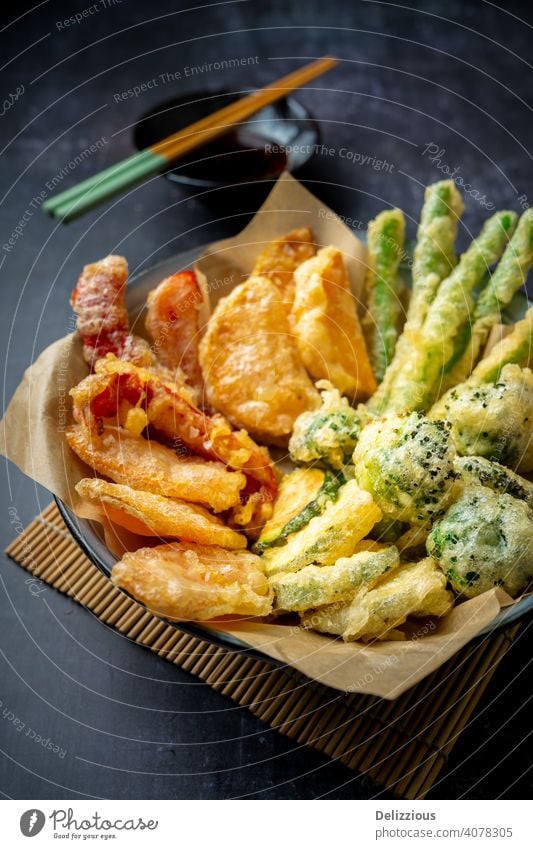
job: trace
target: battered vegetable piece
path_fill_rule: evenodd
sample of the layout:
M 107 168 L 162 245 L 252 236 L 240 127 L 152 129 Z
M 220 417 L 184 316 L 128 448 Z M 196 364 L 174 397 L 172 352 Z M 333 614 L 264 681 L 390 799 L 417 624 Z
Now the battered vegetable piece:
M 350 461 L 362 427 L 371 417 L 362 404 L 356 410 L 329 383 L 322 381 L 317 386 L 322 389 L 321 396 L 322 402 L 319 410 L 304 413 L 296 420 L 289 444 L 289 451 L 292 461 L 300 463 L 319 463 L 324 467 L 339 470 Z
M 229 472 L 223 464 L 216 462 L 207 462 L 197 457 L 180 457 L 172 450 L 156 442 L 133 436 L 123 429 L 103 426 L 99 432 L 89 430 L 81 425 L 74 425 L 66 430 L 66 438 L 69 445 L 81 459 L 99 473 L 120 484 L 160 495 L 208 505 L 217 512 L 228 509 L 239 503 L 246 479 L 242 472 Z
M 152 338 L 155 351 L 160 362 L 172 371 L 178 369 L 182 370 L 189 384 L 201 391 L 203 384 L 198 358 L 199 326 L 199 310 L 203 302 L 203 297 L 196 274 L 192 271 L 185 271 L 174 274 L 162 281 L 157 288 L 150 292 L 147 299 L 146 327 Z
M 457 457 L 454 462 L 454 468 L 460 475 L 462 480 L 468 485 L 480 484 L 500 493 L 505 493 L 525 502 L 533 510 L 533 483 L 500 464 L 482 457 L 472 456 L 466 457 Z
M 402 559 L 406 562 L 415 562 L 426 554 L 426 549 L 427 529 L 418 527 L 411 527 L 399 537 L 395 543 Z
M 127 553 L 113 568 L 111 577 L 116 586 L 127 591 L 143 604 L 155 615 L 171 620 L 206 620 L 230 614 L 250 616 L 264 616 L 270 613 L 272 606 L 272 593 L 263 572 L 260 558 L 248 551 L 227 551 L 217 546 L 173 543 Z
M 292 323 L 302 360 L 309 374 L 315 379 L 327 379 L 343 394 L 360 399 L 368 398 L 376 389 L 376 382 L 372 370 L 342 254 L 337 248 L 330 246 L 320 250 L 316 255 L 298 267 L 294 275 L 296 286 L 292 316 Z
M 408 617 L 444 616 L 453 604 L 453 595 L 445 589 L 446 580 L 430 557 L 416 563 L 406 564 L 387 575 L 372 589 L 360 588 L 350 603 L 338 603 L 321 609 L 307 611 L 302 618 L 302 626 L 329 634 L 341 635 L 345 641 L 397 638 L 396 628 L 404 623 Z
M 361 487 L 369 492 L 385 515 L 399 521 L 404 521 L 416 526 L 423 526 L 434 521 L 443 514 L 453 495 L 453 486 L 457 475 L 452 466 L 456 452 L 450 436 L 450 426 L 439 421 L 430 421 L 421 414 L 413 413 L 409 415 L 390 415 L 370 423 L 363 430 L 353 456 L 356 479 Z
M 528 209 L 521 217 L 515 232 L 489 282 L 478 298 L 471 318 L 466 325 L 466 335 L 463 350 L 457 349 L 446 368 L 445 389 L 467 379 L 481 352 L 486 343 L 491 330 L 501 319 L 501 312 L 511 301 L 514 295 L 525 282 L 529 271 L 533 263 L 533 209 Z
M 530 369 L 522 369 L 517 365 L 505 365 L 496 383 L 476 385 L 464 384 L 452 389 L 430 414 L 431 418 L 437 415 L 451 424 L 451 432 L 459 454 L 485 457 L 525 473 L 533 471 L 533 437 L 532 433 L 533 411 L 533 374 Z
M 219 461 L 234 469 L 243 471 L 247 477 L 246 497 L 256 495 L 256 521 L 261 524 L 271 513 L 271 505 L 277 491 L 277 479 L 267 451 L 255 443 L 245 431 L 234 431 L 222 416 L 210 416 L 198 409 L 183 388 L 163 380 L 151 370 L 141 369 L 110 355 L 96 364 L 95 374 L 86 378 L 72 390 L 74 419 L 97 433 L 102 424 L 118 424 L 134 435 L 140 435 L 149 424 L 155 430 L 159 440 L 165 441 L 183 455 L 191 452 L 209 460 Z
M 449 509 L 444 517 L 437 523 L 428 536 L 427 551 L 434 557 L 456 591 L 467 597 L 474 597 L 496 586 L 500 586 L 513 597 L 523 590 L 533 575 L 533 513 L 526 503 L 506 494 L 499 494 L 485 487 L 475 486 L 466 488 L 463 494 Z
M 270 580 L 270 585 L 274 591 L 274 608 L 286 611 L 303 611 L 316 607 L 352 598 L 359 587 L 370 588 L 388 571 L 399 565 L 399 555 L 397 549 L 392 546 L 376 552 L 368 551 L 357 552 L 350 557 L 338 559 L 335 564 L 327 566 L 309 565 L 294 573 L 284 573 L 276 575 Z
M 329 472 L 314 468 L 299 468 L 284 476 L 279 486 L 278 494 L 273 506 L 273 514 L 264 526 L 254 549 L 258 555 L 270 547 L 283 544 L 289 535 L 301 529 L 314 517 L 322 513 L 328 503 L 336 498 L 343 479 L 342 475 L 336 476 Z
M 303 411 L 318 408 L 320 399 L 301 362 L 296 342 L 291 333 L 285 307 L 275 284 L 265 277 L 252 276 L 219 302 L 212 316 L 200 345 L 200 360 L 209 402 L 237 426 L 245 427 L 251 434 L 268 444 L 286 445 L 296 419 Z
M 354 553 L 357 543 L 365 537 L 373 526 L 381 517 L 381 512 L 373 502 L 370 495 L 360 489 L 354 481 L 348 481 L 339 491 L 338 498 L 327 505 L 323 513 L 311 519 L 303 529 L 289 536 L 285 545 L 268 549 L 262 557 L 266 572 L 269 577 L 281 572 L 293 572 L 312 563 L 323 564 L 333 564 L 341 557 L 349 556 Z
M 511 332 L 495 345 L 486 356 L 482 358 L 468 379 L 452 388 L 455 394 L 487 384 L 496 383 L 504 367 L 513 364 L 524 366 L 528 366 L 533 350 L 533 308 L 530 308 L 523 319 L 515 323 Z M 451 388 L 432 407 L 429 414 L 431 418 L 444 418 L 447 404 L 452 392 Z
M 85 266 L 71 297 L 71 305 L 77 316 L 77 328 L 82 338 L 84 358 L 91 367 L 100 358 L 111 352 L 119 357 L 124 357 L 140 365 L 148 366 L 153 364 L 154 358 L 146 342 L 130 334 L 128 314 L 124 303 L 125 287 L 128 274 L 128 264 L 122 256 L 110 255 L 94 263 Z
M 354 549 L 353 553 L 366 552 L 377 552 L 389 547 L 391 547 L 381 543 L 369 538 L 366 538 L 357 543 Z
M 371 529 L 370 536 L 372 539 L 381 543 L 392 543 L 399 539 L 406 528 L 407 527 L 405 523 L 397 521 L 386 516 Z
M 134 533 L 146 536 L 177 537 L 184 540 L 211 545 L 218 545 L 228 549 L 237 549 L 246 548 L 247 542 L 245 537 L 228 527 L 219 519 L 200 506 L 134 489 L 128 486 L 111 483 L 95 478 L 85 478 L 76 485 L 76 490 L 82 498 L 101 507 L 109 519 Z
M 443 371 L 454 352 L 457 337 L 472 312 L 473 300 L 471 294 L 491 265 L 497 261 L 515 227 L 517 216 L 511 212 L 500 212 L 491 217 L 484 225 L 480 234 L 464 254 L 447 279 L 441 283 L 421 329 L 413 334 L 413 356 L 403 361 L 402 368 L 397 375 L 385 408 L 386 412 L 402 412 L 428 409 L 441 391 Z
M 486 357 L 479 362 L 468 381 L 476 384 L 493 382 L 497 380 L 504 366 L 510 364 L 516 364 L 525 366 L 530 363 L 533 353 L 533 308 L 530 308 L 523 319 L 515 324 L 511 333 L 494 346 Z
M 461 196 L 452 180 L 435 183 L 427 187 L 418 230 L 412 265 L 412 290 L 405 325 L 396 346 L 393 360 L 386 372 L 381 384 L 369 403 L 369 410 L 378 414 L 385 410 L 390 393 L 395 381 L 405 362 L 411 358 L 416 344 L 416 336 L 423 324 L 429 308 L 435 297 L 441 282 L 449 275 L 456 263 L 456 259 L 454 247 L 457 234 L 458 224 L 464 208 Z
M 269 243 L 257 257 L 253 267 L 252 276 L 266 277 L 276 285 L 288 314 L 292 308 L 295 284 L 293 275 L 297 267 L 316 253 L 316 247 L 313 241 L 313 235 L 310 229 L 304 227 L 293 230 L 286 235 Z
M 368 226 L 368 268 L 366 276 L 367 312 L 364 325 L 368 328 L 370 339 L 370 354 L 373 371 L 378 382 L 382 380 L 386 370 L 392 360 L 399 330 L 402 307 L 399 296 L 400 292 L 398 269 L 404 252 L 405 222 L 402 211 L 398 209 L 382 211 Z
M 412 292 L 407 318 L 410 328 L 421 327 L 442 281 L 447 278 L 456 265 L 455 244 L 459 222 L 464 209 L 462 198 L 453 180 L 439 181 L 427 187 L 419 225 L 413 259 L 412 275 L 413 279 Z

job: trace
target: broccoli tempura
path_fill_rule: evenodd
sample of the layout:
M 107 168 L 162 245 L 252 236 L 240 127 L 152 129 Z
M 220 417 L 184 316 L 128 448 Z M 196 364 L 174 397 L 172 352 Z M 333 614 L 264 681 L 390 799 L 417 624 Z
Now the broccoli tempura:
M 505 493 L 525 502 L 533 509 L 533 483 L 517 474 L 510 469 L 494 461 L 479 456 L 469 456 L 465 457 L 457 457 L 454 463 L 454 468 L 460 475 L 466 487 L 480 484 L 500 493 Z
M 530 369 L 522 369 L 517 365 L 512 364 L 504 366 L 496 382 L 478 385 L 471 381 L 453 388 L 430 413 L 430 418 L 446 419 L 451 425 L 451 431 L 459 454 L 485 457 L 524 473 L 533 471 L 533 444 L 531 424 L 533 420 L 533 374 Z
M 394 414 L 370 423 L 363 430 L 353 455 L 356 478 L 360 487 L 371 493 L 375 501 L 386 516 L 418 526 L 431 522 L 443 514 L 451 499 L 453 486 L 457 476 L 452 465 L 456 452 L 450 436 L 450 427 L 442 422 L 431 422 L 421 414 L 413 413 L 409 415 Z
M 357 410 L 350 406 L 347 399 L 343 397 L 325 381 L 321 381 L 316 385 L 320 388 L 329 387 L 322 391 L 322 405 L 318 410 L 302 413 L 296 421 L 289 445 L 290 458 L 297 463 L 318 463 L 331 469 L 340 469 L 349 462 L 363 425 L 371 416 L 361 404 Z
M 468 487 L 430 532 L 427 542 L 427 551 L 436 560 L 456 591 L 468 597 L 474 597 L 495 586 L 500 586 L 512 596 L 516 596 L 533 576 L 533 550 L 531 543 L 533 532 L 533 513 L 526 503 L 506 494 L 499 494 L 481 486 Z

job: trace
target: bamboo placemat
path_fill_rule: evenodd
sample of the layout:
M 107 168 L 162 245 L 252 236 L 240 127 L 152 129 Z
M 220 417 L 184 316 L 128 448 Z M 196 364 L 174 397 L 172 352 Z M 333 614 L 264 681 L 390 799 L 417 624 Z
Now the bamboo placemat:
M 8 555 L 36 577 L 71 597 L 90 610 L 104 623 L 202 680 L 299 744 L 308 745 L 354 770 L 366 774 L 399 797 L 407 799 L 423 798 L 431 788 L 520 626 L 497 633 L 480 644 L 467 646 L 434 673 L 394 701 L 356 694 L 343 694 L 306 679 L 291 669 L 274 667 L 268 662 L 204 642 L 162 622 L 117 589 L 88 559 L 72 539 L 55 504 L 50 504 L 5 551 Z

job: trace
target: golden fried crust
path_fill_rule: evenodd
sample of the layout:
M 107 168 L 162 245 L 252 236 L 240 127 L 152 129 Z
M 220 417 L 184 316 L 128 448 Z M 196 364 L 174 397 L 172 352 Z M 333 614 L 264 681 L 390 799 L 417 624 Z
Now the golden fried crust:
M 230 552 L 216 546 L 173 543 L 127 553 L 112 569 L 112 580 L 119 587 L 129 592 L 153 613 L 171 620 L 206 620 L 230 614 L 253 616 L 264 616 L 269 614 L 272 608 L 272 592 L 264 575 L 260 558 L 246 551 Z
M 203 414 L 195 407 L 191 397 L 191 388 L 173 380 L 170 370 L 161 366 L 156 370 L 138 365 L 110 354 L 99 359 L 95 364 L 94 372 L 69 391 L 73 401 L 73 413 L 76 421 L 85 421 L 88 425 L 89 419 L 118 417 L 122 422 L 121 415 L 132 406 L 146 405 L 146 396 L 149 391 L 151 397 L 163 397 L 169 405 L 174 400 L 174 408 L 180 407 L 174 414 L 174 419 L 178 420 L 197 415 L 203 418 Z
M 305 227 L 295 229 L 284 236 L 269 243 L 261 253 L 257 256 L 251 276 L 261 276 L 266 277 L 275 284 L 287 309 L 291 308 L 294 296 L 294 271 L 300 264 L 314 255 L 316 251 L 316 247 L 313 242 L 313 235 L 310 229 Z
M 400 638 L 406 636 L 395 630 L 410 617 L 442 616 L 448 613 L 453 603 L 453 594 L 446 589 L 446 577 L 437 567 L 435 562 L 429 557 L 415 563 L 404 564 L 386 574 L 370 591 L 365 588 L 358 589 L 350 602 L 325 606 L 319 609 L 306 611 L 302 617 L 302 627 L 342 636 L 345 641 Z
M 107 337 L 117 334 L 126 336 L 129 331 L 129 319 L 124 303 L 124 289 L 128 273 L 128 265 L 125 257 L 110 255 L 94 263 L 84 266 L 71 297 L 71 304 L 77 316 L 77 328 L 83 338 L 96 338 L 100 334 Z M 94 353 L 92 344 L 88 352 L 84 342 L 84 356 Z
M 109 519 L 135 533 L 145 536 L 173 537 L 193 542 L 221 546 L 228 549 L 240 549 L 246 547 L 246 538 L 228 527 L 219 519 L 200 506 L 191 504 L 175 499 L 166 498 L 146 491 L 139 491 L 127 486 L 107 482 L 97 478 L 87 478 L 80 481 L 76 486 L 77 491 L 83 499 L 102 507 Z
M 200 360 L 209 401 L 235 424 L 244 427 L 253 435 L 267 443 L 285 445 L 297 417 L 304 411 L 317 408 L 320 403 L 320 397 L 303 368 L 295 340 L 291 333 L 284 306 L 276 286 L 268 278 L 252 276 L 218 304 L 200 346 Z
M 124 257 L 111 255 L 84 267 L 71 297 L 71 304 L 77 316 L 77 328 L 83 343 L 83 352 L 86 362 L 92 367 L 97 360 L 110 352 L 145 366 L 154 364 L 154 357 L 145 341 L 129 333 L 129 319 L 124 300 L 126 282 L 128 274 L 128 264 Z
M 183 371 L 189 384 L 199 390 L 202 390 L 202 378 L 198 358 L 199 309 L 204 301 L 196 275 L 192 270 L 174 274 L 161 282 L 158 287 L 149 293 L 147 303 L 146 327 L 152 338 L 157 357 L 162 364 L 173 371 L 178 368 Z
M 117 423 L 135 435 L 139 435 L 148 424 L 153 425 L 163 438 L 209 460 L 219 461 L 237 470 L 241 470 L 256 483 L 262 494 L 262 500 L 266 505 L 273 500 L 277 491 L 277 482 L 273 466 L 266 449 L 255 444 L 245 431 L 233 431 L 227 421 L 220 415 L 210 416 L 202 412 L 191 403 L 187 388 L 175 385 L 154 374 L 152 370 L 143 369 L 112 356 L 97 361 L 95 374 L 86 378 L 72 390 L 74 419 L 95 431 L 102 421 Z
M 180 457 L 172 450 L 154 441 L 150 441 L 117 428 L 103 427 L 99 433 L 87 429 L 80 424 L 67 428 L 66 437 L 69 445 L 81 459 L 99 473 L 118 483 L 157 494 L 208 505 L 217 512 L 228 509 L 240 503 L 240 492 L 246 484 L 246 477 L 241 472 L 230 472 L 220 463 L 193 457 Z
M 303 263 L 295 272 L 296 287 L 292 314 L 293 325 L 302 359 L 310 375 L 315 379 L 327 379 L 342 393 L 357 399 L 367 398 L 378 388 L 373 374 L 343 258 L 339 250 L 331 246 L 320 250 L 316 256 Z

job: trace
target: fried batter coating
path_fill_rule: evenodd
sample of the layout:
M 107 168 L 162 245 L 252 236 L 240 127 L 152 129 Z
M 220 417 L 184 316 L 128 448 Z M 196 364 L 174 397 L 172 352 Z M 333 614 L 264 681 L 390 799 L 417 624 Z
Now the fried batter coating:
M 248 479 L 246 495 L 259 494 L 254 518 L 259 523 L 269 517 L 277 490 L 277 479 L 267 450 L 257 445 L 244 430 L 234 431 L 222 416 L 209 416 L 197 409 L 183 388 L 165 381 L 149 370 L 138 368 L 132 363 L 122 361 L 110 355 L 96 364 L 95 374 L 86 378 L 71 391 L 75 419 L 91 430 L 98 430 L 102 420 L 117 423 L 135 435 L 140 434 L 150 424 L 162 438 L 185 453 L 189 451 L 207 459 L 221 462 L 236 470 L 242 470 Z
M 495 586 L 500 586 L 513 597 L 523 590 L 533 575 L 533 512 L 526 503 L 506 494 L 497 493 L 483 486 L 466 487 L 461 497 L 450 507 L 445 515 L 432 529 L 427 540 L 427 551 L 434 557 L 456 591 L 467 597 L 474 597 Z
M 230 614 L 250 616 L 267 616 L 272 610 L 272 592 L 263 573 L 260 558 L 248 551 L 229 552 L 217 546 L 173 543 L 126 553 L 120 562 L 112 568 L 112 581 L 119 587 L 130 593 L 155 615 L 172 620 L 206 620 Z
M 210 545 L 218 545 L 228 549 L 238 549 L 245 548 L 247 543 L 246 538 L 228 527 L 219 519 L 200 506 L 175 499 L 167 498 L 145 491 L 140 491 L 127 486 L 107 482 L 97 478 L 85 478 L 76 485 L 76 490 L 82 498 L 101 507 L 111 521 L 137 534 L 145 536 L 175 537 L 183 540 Z
M 397 567 L 399 562 L 398 550 L 391 545 L 376 552 L 368 551 L 360 551 L 349 557 L 339 559 L 332 565 L 317 566 L 313 565 L 306 566 L 297 572 L 276 574 L 270 581 L 275 594 L 275 607 L 285 611 L 303 611 L 316 607 L 352 598 L 360 587 L 370 588 L 387 572 Z
M 455 481 L 457 477 L 453 464 L 456 453 L 448 425 L 440 421 L 430 421 L 417 412 L 409 415 L 392 414 L 369 423 L 362 431 L 353 456 L 357 480 L 360 486 L 371 494 L 386 516 L 421 527 L 435 520 L 443 514 L 453 495 Z
M 133 436 L 125 430 L 104 426 L 99 433 L 80 425 L 75 425 L 67 429 L 66 436 L 69 445 L 81 459 L 97 472 L 110 478 L 117 483 L 164 496 L 178 498 L 207 505 L 217 512 L 228 509 L 240 503 L 240 494 L 246 483 L 243 473 L 228 471 L 223 464 L 216 462 L 207 462 L 197 457 L 180 457 L 172 450 L 154 441 L 149 441 L 139 436 Z
M 201 391 L 203 384 L 198 357 L 199 310 L 204 300 L 196 274 L 192 271 L 185 271 L 174 274 L 162 281 L 157 288 L 150 292 L 147 299 L 147 308 L 146 327 L 152 338 L 155 351 L 160 362 L 172 371 L 181 369 L 190 385 Z
M 71 297 L 71 304 L 77 316 L 77 328 L 82 338 L 84 358 L 91 367 L 100 358 L 111 352 L 119 357 L 123 356 L 139 365 L 148 366 L 154 363 L 153 355 L 145 341 L 130 334 L 128 314 L 124 303 L 125 287 L 128 271 L 127 261 L 121 256 L 110 255 L 94 263 L 85 266 Z
M 450 422 L 458 452 L 462 455 L 478 455 L 501 463 L 523 473 L 533 472 L 533 443 L 531 423 L 533 419 L 533 372 L 516 364 L 506 364 L 495 383 L 475 384 L 472 379 L 450 390 L 429 413 L 431 418 L 440 418 Z
M 341 251 L 329 245 L 297 268 L 294 275 L 296 283 L 294 302 L 292 313 L 293 325 L 302 359 L 307 370 L 314 379 L 327 379 L 343 394 L 359 401 L 368 398 L 377 388 L 343 258 Z
M 297 468 L 282 478 L 276 500 L 273 505 L 273 514 L 264 526 L 255 549 L 258 554 L 270 547 L 282 545 L 291 534 L 302 528 L 315 516 L 319 515 L 324 509 L 328 502 L 336 498 L 340 487 L 344 480 L 341 476 L 334 476 L 319 469 Z
M 472 456 L 457 457 L 454 462 L 454 467 L 465 485 L 476 485 L 480 484 L 500 493 L 505 493 L 527 503 L 529 507 L 533 510 L 533 482 L 522 477 L 506 467 L 496 462 L 482 457 Z
M 285 309 L 276 285 L 264 277 L 252 276 L 244 283 L 236 287 L 229 296 L 219 302 L 200 345 L 200 359 L 209 402 L 237 426 L 245 427 L 249 433 L 269 444 L 286 445 L 296 419 L 303 411 L 319 407 L 320 398 L 303 367 L 295 340 L 291 333 Z
M 290 535 L 284 545 L 268 549 L 263 555 L 266 573 L 270 577 L 281 572 L 294 572 L 312 563 L 327 565 L 334 564 L 340 557 L 348 557 L 354 553 L 357 544 L 363 539 L 382 516 L 381 512 L 368 493 L 358 487 L 355 481 L 351 480 L 339 488 L 336 500 L 328 502 L 321 514 L 313 518 L 300 530 Z
M 433 559 L 429 557 L 417 563 L 406 564 L 383 578 L 372 590 L 363 588 L 356 593 L 352 601 L 348 603 L 341 602 L 319 609 L 307 611 L 302 617 L 302 626 L 324 633 L 339 635 L 346 641 L 397 638 L 402 636 L 395 633 L 395 629 L 406 621 L 408 616 L 444 616 L 450 609 L 453 602 L 453 594 L 446 590 L 446 578 L 438 569 Z
M 372 417 L 362 403 L 355 409 L 348 403 L 348 399 L 344 397 L 325 380 L 316 384 L 321 391 L 321 406 L 316 410 L 304 413 L 296 420 L 289 444 L 289 451 L 292 460 L 297 463 L 316 463 L 327 468 L 338 470 L 350 462 L 362 428 Z
M 253 267 L 252 276 L 260 276 L 268 278 L 278 289 L 287 311 L 291 309 L 294 298 L 294 272 L 300 264 L 314 255 L 316 251 L 316 247 L 313 242 L 313 234 L 309 228 L 304 227 L 293 230 L 284 236 L 269 243 L 257 257 Z

